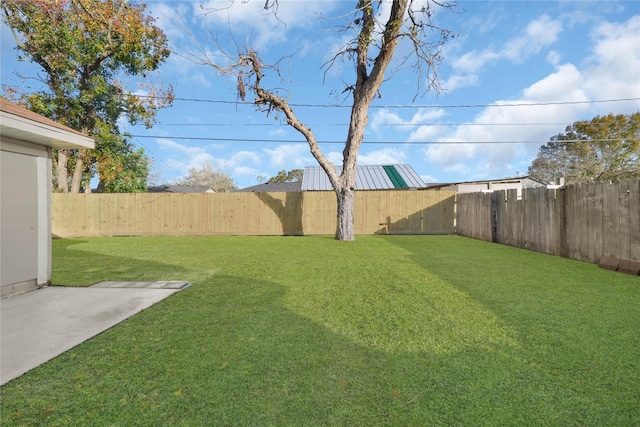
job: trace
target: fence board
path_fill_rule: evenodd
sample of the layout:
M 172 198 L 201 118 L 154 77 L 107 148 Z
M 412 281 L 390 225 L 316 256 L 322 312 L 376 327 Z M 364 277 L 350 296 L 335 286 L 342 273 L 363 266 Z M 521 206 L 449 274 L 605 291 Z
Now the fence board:
M 574 199 L 576 210 L 574 213 L 577 216 L 578 220 L 574 222 L 577 226 L 576 240 L 577 244 L 576 250 L 578 255 L 578 259 L 588 261 L 588 230 L 589 214 L 586 197 L 586 184 L 580 184 L 574 187 L 576 193 Z
M 619 247 L 618 242 L 620 237 L 615 233 L 617 225 L 619 225 L 619 198 L 618 196 L 617 187 L 612 184 L 604 184 L 603 197 L 603 230 L 604 246 L 605 250 L 604 255 L 619 258 Z
M 619 224 L 620 250 L 619 257 L 623 259 L 630 259 L 630 214 L 629 210 L 630 204 L 630 184 L 628 180 L 619 182 L 619 192 L 620 226 Z
M 551 190 L 540 188 L 523 190 L 521 200 L 517 199 L 516 190 L 508 190 L 500 195 L 490 195 L 478 193 L 458 195 L 457 233 L 461 235 L 567 257 L 595 263 L 604 255 L 640 261 L 640 180 L 634 179 L 615 183 L 592 183 L 569 186 L 565 189 Z
M 584 195 L 585 199 L 586 214 L 584 222 L 586 223 L 586 231 L 587 235 L 586 238 L 587 242 L 586 259 L 591 262 L 596 259 L 596 248 L 595 231 L 597 227 L 596 223 L 595 208 L 595 191 L 596 183 L 587 183 L 585 186 L 585 191 Z
M 635 179 L 633 180 L 629 180 L 629 209 L 628 207 L 629 213 L 629 259 L 634 260 L 640 260 L 640 179 Z
M 335 234 L 337 208 L 335 192 L 260 193 L 240 193 L 216 193 L 161 194 L 155 193 L 117 194 L 52 194 L 52 232 L 61 237 L 82 237 L 116 235 L 199 235 L 203 234 L 274 235 Z M 357 234 L 389 233 L 434 234 L 450 234 L 455 232 L 455 193 L 447 191 L 356 191 L 355 204 L 355 228 Z

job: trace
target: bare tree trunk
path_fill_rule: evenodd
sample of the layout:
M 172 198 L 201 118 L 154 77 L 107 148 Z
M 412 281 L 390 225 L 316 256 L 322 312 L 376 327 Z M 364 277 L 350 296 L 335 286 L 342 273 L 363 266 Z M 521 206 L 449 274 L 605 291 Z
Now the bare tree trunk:
M 355 240 L 354 213 L 354 198 L 355 192 L 352 188 L 347 187 L 336 190 L 337 200 L 337 226 L 335 238 L 337 240 L 348 240 L 350 241 Z
M 78 194 L 80 191 L 80 189 L 84 167 L 83 154 L 84 150 L 79 150 L 72 179 L 70 191 L 71 193 Z
M 58 150 L 57 169 L 57 182 L 56 186 L 61 192 L 66 193 L 69 191 L 68 184 L 68 172 L 67 168 L 68 160 L 67 152 L 64 150 Z

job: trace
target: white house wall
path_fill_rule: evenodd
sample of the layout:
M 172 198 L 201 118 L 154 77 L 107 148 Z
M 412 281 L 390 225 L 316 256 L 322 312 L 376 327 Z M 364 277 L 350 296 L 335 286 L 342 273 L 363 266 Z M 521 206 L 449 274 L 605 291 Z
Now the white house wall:
M 488 186 L 486 182 L 484 183 L 479 183 L 463 184 L 465 183 L 458 184 L 457 192 L 460 193 L 467 193 L 482 192 L 488 189 Z
M 522 193 L 523 185 L 521 181 L 517 182 L 501 183 L 490 183 L 490 190 L 493 191 L 507 190 L 512 189 L 516 189 L 517 191 L 517 196 L 519 200 L 522 196 Z
M 6 138 L 2 138 L 0 154 L 0 222 L 0 296 L 24 291 L 47 284 L 51 276 L 50 210 L 51 166 L 51 148 Z

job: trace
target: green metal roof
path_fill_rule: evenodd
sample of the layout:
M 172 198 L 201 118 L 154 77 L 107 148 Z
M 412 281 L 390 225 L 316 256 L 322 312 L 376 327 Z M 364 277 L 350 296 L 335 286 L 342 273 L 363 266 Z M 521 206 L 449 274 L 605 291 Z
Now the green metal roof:
M 386 172 L 389 178 L 392 182 L 395 188 L 408 188 L 408 186 L 400 174 L 392 164 L 388 166 L 383 166 L 384 171 Z

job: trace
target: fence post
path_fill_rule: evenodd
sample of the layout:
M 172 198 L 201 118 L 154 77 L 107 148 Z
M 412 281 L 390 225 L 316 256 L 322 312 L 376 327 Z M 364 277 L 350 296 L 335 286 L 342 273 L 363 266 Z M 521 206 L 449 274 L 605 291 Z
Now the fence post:
M 557 200 L 557 205 L 558 211 L 557 215 L 559 227 L 558 231 L 559 233 L 560 245 L 560 256 L 567 258 L 569 257 L 569 247 L 567 237 L 568 220 L 567 213 L 567 187 L 559 189 L 556 190 Z
M 498 242 L 498 203 L 497 196 L 499 192 L 495 191 L 491 195 L 491 201 L 490 205 L 491 211 L 491 242 Z

